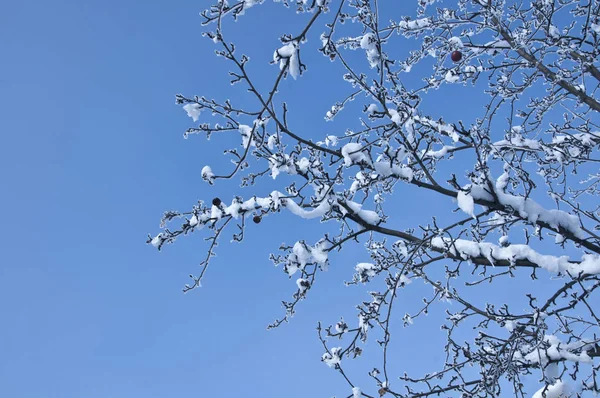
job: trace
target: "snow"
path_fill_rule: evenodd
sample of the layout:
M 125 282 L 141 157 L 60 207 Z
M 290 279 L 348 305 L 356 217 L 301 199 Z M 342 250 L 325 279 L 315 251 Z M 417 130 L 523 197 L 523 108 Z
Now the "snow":
M 308 280 L 301 278 L 300 278 L 296 280 L 296 284 L 301 294 L 304 294 L 310 287 L 310 283 Z
M 562 256 L 558 257 L 551 255 L 544 255 L 540 254 L 527 245 L 521 244 L 515 244 L 502 247 L 486 242 L 478 242 L 459 239 L 454 240 L 449 238 L 436 237 L 431 240 L 432 247 L 442 250 L 447 251 L 455 256 L 459 256 L 464 259 L 484 257 L 493 265 L 496 261 L 503 260 L 513 263 L 519 260 L 527 260 L 552 273 L 564 272 L 568 272 L 572 275 L 577 275 L 580 273 L 593 275 L 592 274 L 600 274 L 600 255 L 583 254 L 581 262 L 574 262 L 570 261 L 568 256 Z
M 400 126 L 401 122 L 401 116 L 399 112 L 393 109 L 390 109 L 389 112 L 392 122 L 393 122 L 398 126 Z
M 338 139 L 337 137 L 333 135 L 328 135 L 325 140 L 325 144 L 329 147 L 330 146 L 336 146 L 338 143 Z
M 300 69 L 298 51 L 298 44 L 295 40 L 277 49 L 273 55 L 274 62 L 280 62 L 280 70 L 283 70 L 287 65 L 290 74 L 295 80 L 300 73 Z
M 195 103 L 189 103 L 185 105 L 184 104 L 183 108 L 186 112 L 188 116 L 192 118 L 194 122 L 197 122 L 202 109 L 202 105 Z
M 359 327 L 362 331 L 362 333 L 366 333 L 368 331 L 369 327 L 368 320 L 366 320 L 362 314 L 359 314 L 358 319 L 359 317 Z
M 585 348 L 587 344 L 586 342 L 576 341 L 570 343 L 566 343 L 560 340 L 555 335 L 545 335 L 543 343 L 538 347 L 533 348 L 530 352 L 524 355 L 519 351 L 515 352 L 513 356 L 514 360 L 527 364 L 540 364 L 543 368 L 549 363 L 556 361 L 569 361 L 585 363 L 593 363 L 592 359 L 586 352 Z M 575 351 L 582 351 L 580 354 Z
M 238 201 L 233 201 L 231 205 L 226 207 L 223 209 L 224 213 L 231 216 L 236 220 L 239 216 L 239 212 L 241 209 L 241 205 Z
M 511 146 L 517 147 L 528 148 L 533 150 L 537 150 L 541 148 L 541 146 L 539 142 L 535 140 L 529 139 L 525 139 L 519 135 L 511 135 L 508 139 L 502 140 L 494 143 L 493 146 L 498 149 L 501 149 L 502 147 Z M 513 130 L 515 127 L 519 127 L 514 125 Z
M 503 40 L 494 40 L 484 44 L 483 48 L 472 48 L 471 51 L 476 54 L 484 52 L 494 56 L 497 50 L 510 49 L 510 45 L 507 41 Z
M 455 147 L 450 145 L 444 145 L 441 149 L 437 150 L 430 150 L 425 153 L 425 156 L 439 159 L 443 157 L 447 154 L 449 150 L 454 149 L 455 149 Z
M 255 147 L 257 145 L 256 144 L 253 138 L 252 140 L 253 130 L 251 126 L 240 124 L 238 128 L 238 130 L 242 136 L 242 145 L 245 149 L 249 144 Z
M 276 210 L 279 209 L 281 203 L 280 199 L 281 193 L 277 191 L 272 191 L 270 195 L 270 199 L 272 207 Z
M 257 4 L 261 4 L 265 1 L 263 0 L 243 0 L 244 6 L 241 11 L 238 12 L 238 16 L 244 15 L 246 10 Z
M 370 67 L 373 68 L 377 66 L 380 60 L 379 53 L 377 47 L 377 39 L 374 33 L 366 33 L 360 40 L 360 48 L 366 50 L 367 57 Z
M 196 214 L 194 214 L 189 221 L 189 225 L 192 227 L 195 227 L 199 222 Z
M 374 225 L 378 224 L 380 222 L 380 218 L 378 214 L 374 211 L 366 210 L 362 210 L 362 205 L 358 203 L 352 201 L 346 200 L 346 204 L 352 211 L 355 214 L 364 221 L 369 224 Z
M 201 175 L 203 179 L 211 184 L 214 182 L 214 178 L 215 176 L 210 166 L 204 166 L 201 172 Z
M 310 251 L 308 250 L 303 242 L 296 242 L 292 250 L 294 255 L 296 259 L 300 264 L 302 268 L 309 262 L 310 258 Z
M 580 271 L 586 274 L 593 275 L 600 274 L 600 256 L 591 254 L 585 254 L 582 256 L 582 260 L 578 267 L 573 271 Z
M 298 170 L 303 173 L 306 173 L 308 170 L 310 166 L 310 161 L 308 158 L 304 157 L 302 157 L 297 163 Z
M 554 25 L 550 25 L 548 33 L 550 37 L 557 38 L 561 37 L 560 36 L 560 32 L 559 29 L 555 26 Z
M 456 74 L 455 74 L 450 70 L 449 69 L 445 76 L 445 78 L 446 82 L 450 83 L 454 83 L 458 81 L 459 80 L 459 76 Z
M 412 20 L 399 22 L 399 26 L 401 29 L 410 30 L 414 30 L 427 28 L 431 25 L 431 21 L 427 18 L 421 18 L 423 19 Z
M 545 209 L 531 198 L 526 198 L 509 194 L 502 192 L 496 192 L 499 202 L 506 207 L 511 207 L 522 218 L 527 220 L 532 223 L 539 221 L 547 224 L 554 228 L 562 227 L 570 232 L 578 238 L 584 238 L 585 234 L 580 225 L 579 218 L 566 212 L 554 209 L 550 210 Z M 493 196 L 487 191 L 485 187 L 478 185 L 471 186 L 471 194 L 474 199 L 493 201 Z
M 497 190 L 499 191 L 503 191 L 507 186 L 509 181 L 509 175 L 507 171 L 504 172 L 504 173 L 500 175 L 496 181 L 495 185 Z
M 504 322 L 504 328 L 505 328 L 510 332 L 512 332 L 517 324 L 517 322 L 512 320 L 508 320 Z
M 429 126 L 435 129 L 439 132 L 452 138 L 453 141 L 456 142 L 458 141 L 460 137 L 452 125 L 440 122 L 424 117 L 414 116 L 411 120 L 417 121 L 424 125 Z
M 455 36 L 448 39 L 448 41 L 451 46 L 451 47 L 456 49 L 464 47 L 462 40 L 458 37 Z
M 364 172 L 360 171 L 356 174 L 355 178 L 349 190 L 350 192 L 355 193 L 363 186 L 365 186 L 367 181 L 367 177 Z
M 213 205 L 211 208 L 211 219 L 216 221 L 221 219 L 222 215 L 222 212 L 220 208 L 216 206 Z
M 349 329 L 347 324 L 342 319 L 339 323 L 338 321 L 335 326 L 336 332 L 340 333 L 344 333 L 345 332 Z
M 362 144 L 358 143 L 348 143 L 343 146 L 341 152 L 344 159 L 344 163 L 346 167 L 350 167 L 351 165 L 356 164 L 362 162 L 366 162 L 367 164 L 371 164 L 370 159 L 367 154 L 363 152 L 362 148 Z
M 360 47 L 363 49 L 370 49 L 374 47 L 375 37 L 376 36 L 372 33 L 368 33 L 363 36 L 362 37 L 360 41 Z
M 268 137 L 267 144 L 268 149 L 273 150 L 278 141 L 277 135 L 274 134 Z
M 340 355 L 342 351 L 342 347 L 335 347 L 330 350 L 330 352 L 323 354 L 322 359 L 322 361 L 326 363 L 329 367 L 335 367 L 341 362 L 341 358 Z
M 249 8 L 257 4 L 261 4 L 264 0 L 244 0 L 244 6 L 245 8 Z
M 596 24 L 592 23 L 590 26 L 591 30 L 595 32 L 596 33 L 600 34 L 600 24 Z
M 375 103 L 369 105 L 366 111 L 366 113 L 371 114 L 377 111 L 378 109 L 378 108 L 377 104 L 373 104 Z
M 466 192 L 462 191 L 458 191 L 457 199 L 458 205 L 461 210 L 467 214 L 475 218 L 474 213 L 474 200 L 472 196 Z
M 360 398 L 362 393 L 361 389 L 360 388 L 355 386 L 355 387 L 352 388 L 352 398 Z
M 316 263 L 324 266 L 327 262 L 327 251 L 324 243 L 318 243 L 313 247 L 307 244 L 303 240 L 295 243 L 290 254 L 288 256 L 284 269 L 286 273 L 291 276 L 299 269 L 304 269 L 307 264 L 312 263 Z M 307 289 L 311 285 L 307 285 Z M 299 289 L 301 289 L 299 285 Z
M 359 263 L 355 266 L 355 270 L 359 277 L 361 282 L 367 282 L 370 278 L 375 276 L 376 274 L 375 269 L 375 265 L 370 263 Z
M 282 172 L 287 173 L 293 175 L 297 174 L 296 167 L 292 164 L 290 156 L 287 154 L 276 153 L 268 158 L 269 162 L 269 166 L 271 170 L 271 175 L 274 180 Z
M 327 263 L 328 257 L 328 253 L 323 245 L 317 245 L 316 246 L 311 248 L 311 254 L 313 261 L 317 263 L 322 265 Z
M 154 237 L 151 241 L 152 247 L 153 245 L 156 249 L 157 248 L 162 244 L 163 240 L 162 236 L 164 235 L 161 233 L 158 234 L 158 235 Z
M 413 177 L 413 171 L 410 167 L 403 165 L 390 164 L 390 162 L 378 161 L 374 165 L 376 171 L 379 175 L 383 177 L 394 176 L 408 180 L 408 181 L 412 181 Z
M 467 76 L 468 77 L 472 76 L 474 74 L 479 71 L 480 72 L 481 72 L 483 68 L 479 67 L 477 67 L 470 65 L 468 65 L 463 68 L 463 69 L 465 73 Z
M 408 118 L 404 124 L 403 126 L 406 131 L 407 135 L 407 140 L 410 145 L 414 147 L 415 146 L 415 142 L 414 135 L 415 131 L 414 126 L 416 118 L 412 117 L 414 118 Z
M 404 241 L 405 240 L 399 240 L 395 242 L 394 241 L 393 247 L 399 250 L 402 256 L 407 257 L 408 255 L 408 250 Z
M 319 218 L 326 214 L 331 208 L 327 200 L 323 200 L 316 208 L 309 210 L 305 210 L 302 208 L 292 200 L 283 198 L 281 201 L 284 206 L 292 213 L 305 219 Z

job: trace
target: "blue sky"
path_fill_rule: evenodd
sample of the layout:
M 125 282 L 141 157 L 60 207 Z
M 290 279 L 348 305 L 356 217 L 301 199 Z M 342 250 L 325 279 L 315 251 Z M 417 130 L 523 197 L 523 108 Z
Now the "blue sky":
M 214 138 L 210 147 L 202 137 L 181 138 L 191 121 L 174 102 L 175 93 L 222 98 L 230 97 L 224 61 L 214 59 L 212 43 L 200 37 L 202 2 L 92 1 L 57 0 L 52 2 L 23 0 L 0 5 L 0 113 L 3 227 L 0 231 L 0 311 L 4 316 L 0 331 L 0 396 L 13 398 L 45 397 L 172 397 L 176 396 L 227 397 L 250 391 L 250 396 L 273 397 L 342 396 L 349 391 L 339 376 L 319 362 L 322 350 L 315 333 L 316 321 L 335 322 L 341 314 L 354 323 L 353 305 L 366 297 L 362 288 L 345 289 L 340 281 L 350 279 L 355 262 L 369 258 L 359 245 L 339 256 L 293 321 L 280 330 L 267 332 L 264 327 L 282 313 L 279 302 L 292 294 L 295 285 L 269 263 L 268 256 L 284 241 L 289 244 L 303 238 L 316 241 L 315 224 L 302 223 L 288 215 L 267 219 L 259 226 L 252 226 L 244 244 L 228 246 L 225 239 L 202 289 L 184 296 L 180 289 L 204 254 L 202 235 L 188 237 L 158 253 L 144 244 L 147 233 L 156 233 L 162 212 L 169 209 L 188 210 L 198 199 L 229 198 L 234 194 L 268 194 L 273 187 L 267 183 L 252 191 L 239 191 L 236 182 L 225 182 L 211 189 L 199 179 L 204 164 L 228 165 L 217 149 L 232 144 L 227 138 Z M 341 79 L 328 81 L 319 68 L 330 63 L 316 54 L 301 85 L 290 79 L 282 85 L 293 109 L 290 121 L 299 130 L 320 138 L 344 124 L 313 124 L 339 97 L 334 91 L 348 89 Z M 249 49 L 259 84 L 270 83 L 276 70 L 268 64 L 279 34 L 296 31 L 285 20 L 272 18 L 281 7 L 268 6 L 254 23 L 231 27 L 241 48 Z M 410 197 L 409 190 L 400 197 L 415 210 L 402 216 L 402 227 L 413 226 L 425 209 L 421 196 Z M 416 358 L 416 348 L 408 345 L 401 354 L 412 360 L 399 362 L 398 370 L 419 369 L 429 361 Z M 448 101 L 443 104 L 448 112 L 459 111 L 464 104 Z M 326 81 L 329 88 L 314 96 L 306 94 Z M 417 333 L 407 330 L 400 342 L 416 339 Z M 248 95 L 240 95 L 237 104 L 250 104 Z
M 322 352 L 314 332 L 316 317 L 298 314 L 293 328 L 268 333 L 264 327 L 281 313 L 280 302 L 292 293 L 294 285 L 268 263 L 268 254 L 282 242 L 274 230 L 270 244 L 250 245 L 268 237 L 268 225 L 241 248 L 223 250 L 202 291 L 183 296 L 181 288 L 203 254 L 202 237 L 191 237 L 160 253 L 145 245 L 146 233 L 158 231 L 158 221 L 164 209 L 189 209 L 200 197 L 213 196 L 199 177 L 201 167 L 220 156 L 203 150 L 203 138 L 182 139 L 182 134 L 191 122 L 174 102 L 175 93 L 215 95 L 229 83 L 219 84 L 209 75 L 224 78 L 223 63 L 205 59 L 213 50 L 200 36 L 200 2 L 34 1 L 3 2 L 0 14 L 0 109 L 2 196 L 4 226 L 0 233 L 0 309 L 4 319 L 0 331 L 0 397 L 124 397 L 235 396 L 250 388 L 255 396 L 302 396 L 309 392 L 332 396 L 341 381 L 318 361 Z M 218 193 L 230 197 L 236 184 L 224 185 Z

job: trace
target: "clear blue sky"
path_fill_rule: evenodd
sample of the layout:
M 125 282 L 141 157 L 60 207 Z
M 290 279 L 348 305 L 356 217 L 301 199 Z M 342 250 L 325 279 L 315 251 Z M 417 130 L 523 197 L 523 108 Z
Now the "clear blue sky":
M 217 95 L 229 83 L 215 84 L 214 74 L 224 80 L 223 63 L 213 60 L 211 43 L 200 37 L 201 2 L 93 1 L 53 0 L 3 2 L 0 8 L 0 157 L 2 188 L 3 227 L 0 234 L 0 396 L 13 398 L 138 397 L 169 397 L 182 396 L 215 397 L 237 396 L 248 389 L 257 397 L 334 395 L 342 381 L 318 361 L 322 351 L 314 333 L 317 317 L 305 311 L 295 318 L 294 328 L 268 333 L 265 326 L 282 313 L 279 300 L 288 298 L 296 286 L 268 262 L 268 254 L 282 243 L 275 230 L 267 245 L 224 246 L 202 290 L 186 296 L 180 290 L 204 253 L 202 236 L 193 236 L 160 253 L 145 245 L 146 233 L 157 233 L 159 218 L 166 209 L 188 210 L 201 196 L 208 200 L 214 195 L 200 179 L 200 171 L 215 151 L 202 151 L 205 141 L 198 137 L 185 141 L 181 134 L 192 122 L 174 102 L 175 93 Z M 230 198 L 235 183 L 216 192 Z M 342 307 L 353 316 L 351 301 Z M 332 322 L 339 312 L 328 314 Z M 261 235 L 248 238 L 258 243 Z
M 306 225 L 290 216 L 269 219 L 251 231 L 245 244 L 228 246 L 226 237 L 202 289 L 184 296 L 180 289 L 205 252 L 201 235 L 189 237 L 159 253 L 144 244 L 147 233 L 158 233 L 158 220 L 165 209 L 189 210 L 198 198 L 209 200 L 217 194 L 228 200 L 233 193 L 266 194 L 273 188 L 267 184 L 256 191 L 240 192 L 233 182 L 209 189 L 198 176 L 204 164 L 226 164 L 217 149 L 231 143 L 217 139 L 209 151 L 202 137 L 182 138 L 182 132 L 192 124 L 180 107 L 174 105 L 174 93 L 198 94 L 221 99 L 229 97 L 225 63 L 212 57 L 212 43 L 200 37 L 200 1 L 5 1 L 0 8 L 0 145 L 2 227 L 0 234 L 0 396 L 13 398 L 140 397 L 233 397 L 248 392 L 251 397 L 327 397 L 350 392 L 339 376 L 318 361 L 323 351 L 314 332 L 316 321 L 335 322 L 340 314 L 355 323 L 353 305 L 366 297 L 362 288 L 345 289 L 340 281 L 350 279 L 355 262 L 369 258 L 359 245 L 338 258 L 319 286 L 315 287 L 292 324 L 268 333 L 264 327 L 282 313 L 279 302 L 290 297 L 295 285 L 269 263 L 268 256 L 283 241 L 290 244 L 301 238 L 316 240 L 315 224 Z M 283 20 L 271 20 L 272 5 L 256 23 L 237 42 L 255 52 L 251 54 L 261 84 L 271 81 L 274 69 L 267 66 L 279 34 L 296 31 Z M 322 137 L 331 131 L 310 124 L 306 115 L 323 114 L 338 97 L 334 92 L 348 87 L 340 80 L 326 80 L 331 90 L 314 97 L 304 97 L 292 80 L 283 83 L 297 111 L 290 116 L 297 129 Z M 416 348 L 409 344 L 401 351 L 398 371 L 418 369 L 442 353 L 437 351 L 423 361 L 415 358 Z M 327 59 L 315 57 L 315 65 L 302 80 L 304 89 L 323 85 L 318 65 L 329 65 Z M 402 227 L 416 226 L 417 214 L 424 211 L 422 198 L 402 195 L 404 203 L 412 201 L 414 211 L 402 218 Z M 409 341 L 419 335 L 407 328 L 401 341 Z M 282 234 L 283 226 L 295 223 L 292 231 Z M 451 113 L 461 104 L 444 103 Z M 432 331 L 440 325 L 430 318 Z

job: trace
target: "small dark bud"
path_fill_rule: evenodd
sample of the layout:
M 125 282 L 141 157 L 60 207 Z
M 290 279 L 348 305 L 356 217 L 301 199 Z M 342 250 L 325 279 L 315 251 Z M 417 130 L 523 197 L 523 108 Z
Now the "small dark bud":
M 259 224 L 260 223 L 262 218 L 260 218 L 262 217 L 257 215 L 253 217 L 253 222 L 257 224 Z
M 222 202 L 220 198 L 216 197 L 212 200 L 212 203 L 213 205 L 218 207 L 220 206 Z

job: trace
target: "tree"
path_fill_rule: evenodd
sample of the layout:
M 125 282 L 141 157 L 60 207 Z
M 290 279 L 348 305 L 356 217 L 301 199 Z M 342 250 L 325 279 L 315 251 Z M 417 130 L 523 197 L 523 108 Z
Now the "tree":
M 211 186 L 221 179 L 239 178 L 242 186 L 251 187 L 271 177 L 282 186 L 268 195 L 198 203 L 188 212 L 165 212 L 160 233 L 147 241 L 159 249 L 183 235 L 202 230 L 210 244 L 200 270 L 183 291 L 200 287 L 218 242 L 225 233 L 242 242 L 247 223 L 288 211 L 303 219 L 319 219 L 331 228 L 329 233 L 284 246 L 270 260 L 296 279 L 297 288 L 291 300 L 284 303 L 285 315 L 268 327 L 274 328 L 289 320 L 335 255 L 349 246 L 363 244 L 372 261 L 356 264 L 352 284 L 375 286 L 368 301 L 358 305 L 358 323 L 341 321 L 317 330 L 325 351 L 322 360 L 347 380 L 354 396 L 422 397 L 449 394 L 468 396 L 524 396 L 531 393 L 528 374 L 537 382 L 535 397 L 554 397 L 599 392 L 600 323 L 597 291 L 600 286 L 600 175 L 599 171 L 600 119 L 600 5 L 599 1 L 559 0 L 420 0 L 413 16 L 396 19 L 398 3 L 379 0 L 280 0 L 280 17 L 305 23 L 298 32 L 282 34 L 271 63 L 279 66 L 270 89 L 260 90 L 249 70 L 249 57 L 240 53 L 226 33 L 231 19 L 252 18 L 256 7 L 268 7 L 261 0 L 219 1 L 201 14 L 207 30 L 202 34 L 215 43 L 217 55 L 229 62 L 231 83 L 251 92 L 256 105 L 240 108 L 235 101 L 177 95 L 176 100 L 196 123 L 203 116 L 212 119 L 187 130 L 186 134 L 233 134 L 237 142 L 225 152 L 234 160 L 232 168 L 217 172 L 205 165 L 201 176 Z M 343 68 L 348 89 L 325 115 L 325 122 L 339 118 L 358 127 L 320 137 L 300 131 L 289 120 L 294 111 L 281 99 L 281 84 L 291 76 L 299 85 L 308 66 L 303 61 L 307 53 L 317 50 L 331 60 L 332 67 Z M 441 301 L 451 302 L 438 322 L 447 335 L 442 364 L 425 375 L 389 374 L 394 353 L 389 350 L 395 320 L 409 328 Z M 368 370 L 373 383 L 360 389 L 344 371 L 345 360 L 359 356 L 366 339 L 375 339 L 382 351 L 380 362 Z M 430 214 L 420 214 L 420 224 L 406 226 L 401 217 L 402 197 L 412 194 L 431 202 Z M 421 303 L 402 302 L 403 288 L 417 279 L 434 289 Z M 458 100 L 465 102 L 464 112 L 446 112 L 443 108 Z M 525 301 L 521 308 L 506 303 L 517 296 Z M 321 36 L 317 44 L 307 39 L 316 29 Z M 322 116 L 302 115 L 316 125 Z M 490 293 L 513 288 L 505 296 Z M 454 208 L 444 208 L 454 199 Z

